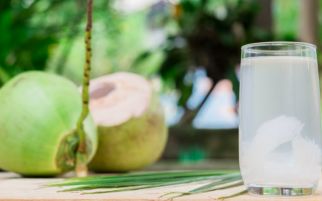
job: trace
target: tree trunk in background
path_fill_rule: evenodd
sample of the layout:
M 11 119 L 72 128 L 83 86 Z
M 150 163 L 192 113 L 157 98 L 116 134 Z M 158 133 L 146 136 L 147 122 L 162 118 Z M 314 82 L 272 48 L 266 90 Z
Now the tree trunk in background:
M 272 32 L 272 23 L 273 19 L 272 14 L 272 0 L 258 0 L 258 1 L 260 5 L 260 11 L 258 14 L 256 21 L 256 25 L 261 28 L 265 30 L 265 31 Z
M 300 15 L 299 22 L 300 24 L 299 29 L 300 27 L 299 34 L 299 39 L 302 41 L 312 43 L 317 45 L 318 43 L 318 9 L 319 5 L 318 0 L 300 0 Z

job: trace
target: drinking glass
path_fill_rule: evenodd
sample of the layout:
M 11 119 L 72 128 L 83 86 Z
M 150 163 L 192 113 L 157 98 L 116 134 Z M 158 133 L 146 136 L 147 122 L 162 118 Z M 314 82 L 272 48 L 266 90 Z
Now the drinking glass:
M 321 171 L 320 100 L 318 71 L 315 46 L 311 44 L 298 42 L 263 42 L 244 45 L 242 49 L 241 61 L 240 102 L 239 151 L 241 175 L 249 193 L 263 195 L 276 195 L 287 196 L 308 195 L 312 194 L 318 183 Z

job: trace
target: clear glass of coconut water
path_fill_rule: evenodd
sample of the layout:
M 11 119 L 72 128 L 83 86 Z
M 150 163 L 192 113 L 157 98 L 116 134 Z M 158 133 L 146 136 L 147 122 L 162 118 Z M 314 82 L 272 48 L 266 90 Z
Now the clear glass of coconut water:
M 264 42 L 245 45 L 242 48 L 241 69 L 240 102 L 239 152 L 241 173 L 250 194 L 292 196 L 312 194 L 318 183 L 321 172 L 321 163 L 320 103 L 319 83 L 316 53 L 316 47 L 312 44 L 296 42 Z

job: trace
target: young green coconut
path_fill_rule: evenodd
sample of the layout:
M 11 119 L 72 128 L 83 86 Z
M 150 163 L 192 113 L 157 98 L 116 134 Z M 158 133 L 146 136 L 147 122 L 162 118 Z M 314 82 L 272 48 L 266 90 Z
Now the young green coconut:
M 91 120 L 88 103 L 89 101 L 89 84 L 91 65 L 91 43 L 92 21 L 93 0 L 87 0 L 87 19 L 85 33 L 85 61 L 83 72 L 82 96 L 81 97 L 76 87 L 69 81 L 60 77 L 46 73 L 36 72 L 25 73 L 18 76 L 5 85 L 0 91 L 0 140 L 1 144 L 0 149 L 0 168 L 16 172 L 26 176 L 51 176 L 63 173 L 69 170 L 75 169 L 76 175 L 82 177 L 87 175 L 87 164 L 91 159 L 96 149 L 97 142 L 96 129 Z
M 0 163 L 0 168 L 27 176 L 52 176 L 60 174 L 75 168 L 77 148 L 79 142 L 76 127 L 82 108 L 82 103 L 80 94 L 76 86 L 70 81 L 64 78 L 51 74 L 40 72 L 28 72 L 17 76 L 6 84 L 0 91 Z M 86 154 L 89 160 L 92 158 L 96 150 L 97 144 L 96 128 L 89 115 L 83 124 L 86 135 L 86 143 L 87 147 Z
M 149 82 L 141 76 L 131 73 L 120 72 L 95 79 L 91 81 L 90 94 L 90 110 L 95 122 L 98 127 L 98 151 L 89 165 L 90 169 L 100 172 L 121 172 L 134 170 L 142 168 L 154 162 L 159 158 L 163 151 L 167 140 L 167 128 L 165 123 L 164 114 L 158 98 Z

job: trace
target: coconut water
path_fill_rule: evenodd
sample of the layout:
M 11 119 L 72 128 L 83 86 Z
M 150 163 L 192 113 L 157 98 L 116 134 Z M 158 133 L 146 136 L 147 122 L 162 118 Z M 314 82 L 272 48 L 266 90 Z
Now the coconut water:
M 279 187 L 302 188 L 314 188 L 320 177 L 321 168 L 320 164 L 321 156 L 320 122 L 320 109 L 319 104 L 320 98 L 317 65 L 316 60 L 309 57 L 289 56 L 259 56 L 261 57 L 246 58 L 242 59 L 241 64 L 240 131 L 240 164 L 242 176 L 244 181 L 247 186 L 260 186 Z

